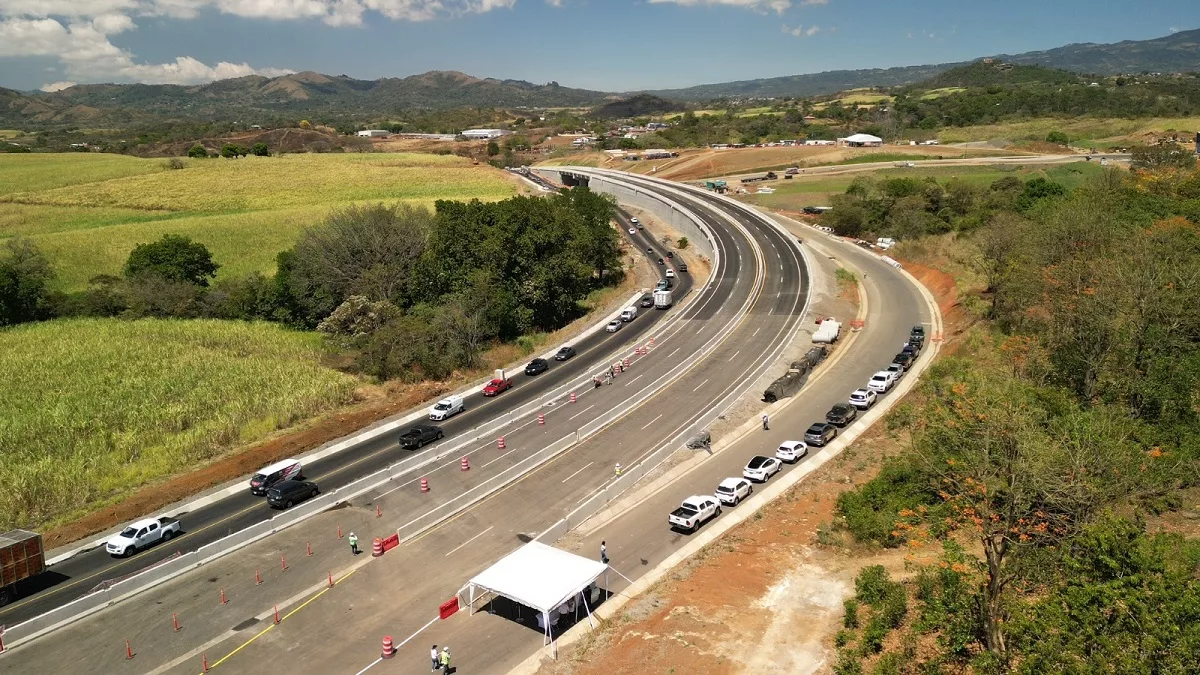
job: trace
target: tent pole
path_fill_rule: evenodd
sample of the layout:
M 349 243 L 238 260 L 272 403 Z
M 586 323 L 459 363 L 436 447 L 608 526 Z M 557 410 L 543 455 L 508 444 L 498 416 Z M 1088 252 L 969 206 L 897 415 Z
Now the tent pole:
M 473 616 L 474 610 L 475 589 L 475 585 L 471 583 L 469 593 L 469 608 L 470 606 L 469 616 Z
M 595 627 L 594 622 L 592 616 L 592 612 L 590 608 L 587 604 L 587 599 L 581 594 L 584 606 L 587 611 L 587 616 L 589 620 L 589 625 L 594 631 Z

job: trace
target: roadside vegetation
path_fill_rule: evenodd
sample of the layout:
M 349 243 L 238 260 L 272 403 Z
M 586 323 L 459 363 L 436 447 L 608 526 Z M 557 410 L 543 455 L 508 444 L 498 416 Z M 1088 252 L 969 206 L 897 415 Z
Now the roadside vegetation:
M 1200 584 L 1195 577 L 1200 541 L 1146 525 L 1152 519 L 1171 518 L 1195 487 L 1200 449 L 1196 399 L 1200 384 L 1200 172 L 1193 167 L 1127 171 L 1106 170 L 1075 187 L 1031 182 L 987 190 L 944 216 L 929 212 L 927 194 L 895 195 L 895 186 L 855 191 L 865 236 L 903 231 L 918 245 L 931 238 L 954 241 L 957 263 L 981 279 L 983 291 L 965 307 L 978 321 L 955 339 L 949 354 L 933 365 L 912 399 L 888 416 L 887 425 L 908 447 L 898 456 L 886 460 L 877 478 L 838 499 L 838 528 L 862 543 L 907 549 L 912 578 L 899 583 L 878 569 L 864 569 L 837 642 L 836 673 L 998 672 L 1195 672 L 1200 666 L 1196 614 L 1200 606 Z M 895 204 L 910 199 L 916 215 L 893 218 Z M 910 218 L 927 225 L 904 229 Z

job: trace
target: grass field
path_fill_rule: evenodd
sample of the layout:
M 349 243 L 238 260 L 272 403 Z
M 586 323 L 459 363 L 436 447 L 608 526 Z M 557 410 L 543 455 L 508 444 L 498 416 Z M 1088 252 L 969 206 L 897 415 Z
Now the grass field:
M 981 141 L 1004 139 L 1015 142 L 1026 141 L 1044 141 L 1049 131 L 1060 131 L 1066 133 L 1072 145 L 1079 147 L 1135 144 L 1147 141 L 1149 136 L 1169 129 L 1182 130 L 1200 129 L 1200 117 L 1184 118 L 1112 119 L 1089 118 L 1059 119 L 1042 118 L 1024 121 L 972 127 L 951 127 L 938 130 L 938 137 L 942 143 Z
M 184 234 L 208 246 L 221 266 L 218 276 L 258 271 L 273 274 L 275 254 L 289 246 L 305 227 L 318 223 L 333 207 L 362 202 L 404 202 L 431 206 L 436 199 L 502 199 L 516 194 L 516 185 L 497 170 L 454 156 L 423 154 L 301 154 L 264 158 L 187 160 L 184 170 L 167 170 L 164 161 L 100 154 L 36 154 L 0 155 L 0 237 L 29 236 L 49 255 L 57 273 L 56 288 L 66 291 L 82 289 L 93 275 L 118 273 L 132 247 L 170 233 Z
M 754 204 L 767 208 L 798 211 L 805 206 L 826 206 L 832 195 L 844 193 L 854 179 L 860 176 L 871 175 L 879 178 L 906 177 L 922 179 L 932 176 L 943 183 L 954 177 L 982 188 L 1005 176 L 1015 176 L 1025 181 L 1039 175 L 1073 189 L 1102 170 L 1098 163 L 1081 162 L 1043 167 L 1014 165 L 991 165 L 943 167 L 890 168 L 868 173 L 824 177 L 816 176 L 809 178 L 799 176 L 791 181 L 784 181 L 772 185 L 777 191 L 772 194 L 754 194 L 738 197 Z
M 0 529 L 57 522 L 117 498 L 137 487 L 211 459 L 238 443 L 252 440 L 349 400 L 356 380 L 320 365 L 320 337 L 291 331 L 273 324 L 196 320 L 188 321 L 89 319 L 30 324 L 0 331 L 0 350 L 5 356 L 0 378 L 0 489 Z

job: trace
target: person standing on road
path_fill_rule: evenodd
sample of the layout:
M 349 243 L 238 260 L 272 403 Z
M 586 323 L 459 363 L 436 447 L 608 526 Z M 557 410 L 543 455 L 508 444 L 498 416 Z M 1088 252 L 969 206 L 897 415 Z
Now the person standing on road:
M 348 537 L 348 541 L 353 555 L 359 555 L 358 544 L 358 538 L 352 531 Z
M 607 555 L 606 542 L 602 540 L 600 547 L 600 558 L 602 563 L 607 564 L 609 563 L 609 559 Z
M 762 422 L 762 428 L 765 432 L 769 430 L 769 420 L 768 415 L 764 413 L 761 418 Z
M 440 663 L 444 673 L 451 673 L 451 655 L 448 646 L 442 648 L 443 649 L 440 656 Z
M 436 644 L 434 644 L 431 649 L 430 655 L 431 659 L 431 672 L 435 672 L 439 669 L 440 663 L 438 648 Z

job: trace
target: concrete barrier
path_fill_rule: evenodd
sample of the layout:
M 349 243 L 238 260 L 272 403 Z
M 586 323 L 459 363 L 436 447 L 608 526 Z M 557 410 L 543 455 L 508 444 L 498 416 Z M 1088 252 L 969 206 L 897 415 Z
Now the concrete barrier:
M 13 647 L 22 642 L 32 639 L 87 616 L 109 605 L 109 591 L 105 590 L 88 595 L 24 622 L 5 629 L 5 647 Z

